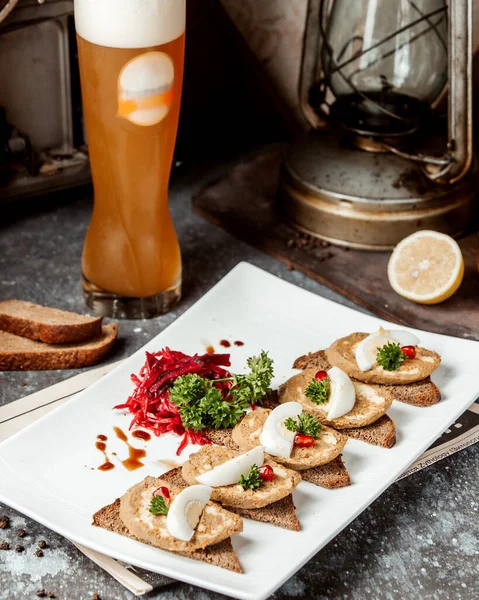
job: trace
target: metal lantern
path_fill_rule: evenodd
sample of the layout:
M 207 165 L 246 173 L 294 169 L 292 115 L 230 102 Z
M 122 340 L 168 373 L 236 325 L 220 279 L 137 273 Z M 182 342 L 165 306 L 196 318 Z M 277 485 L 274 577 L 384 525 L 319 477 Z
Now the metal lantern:
M 299 89 L 301 110 L 311 127 L 288 151 L 283 164 L 280 187 L 282 208 L 287 218 L 299 229 L 336 244 L 366 249 L 389 249 L 407 235 L 419 229 L 433 229 L 457 236 L 468 228 L 475 213 L 474 164 L 472 153 L 472 102 L 471 47 L 472 29 L 471 0 L 427 0 L 309 0 Z M 447 119 L 440 111 L 448 97 Z

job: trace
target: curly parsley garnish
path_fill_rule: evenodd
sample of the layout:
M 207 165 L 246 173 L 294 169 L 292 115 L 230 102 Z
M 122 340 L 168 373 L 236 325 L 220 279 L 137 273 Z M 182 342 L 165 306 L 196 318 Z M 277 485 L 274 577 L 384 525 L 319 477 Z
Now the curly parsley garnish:
M 251 373 L 215 380 L 205 379 L 195 374 L 189 374 L 178 377 L 170 389 L 169 399 L 179 410 L 182 422 L 185 428 L 197 431 L 207 428 L 230 428 L 237 424 L 251 404 L 260 402 L 270 389 L 271 382 L 273 375 L 273 360 L 262 350 L 259 356 L 248 358 L 247 363 Z M 223 398 L 221 390 L 214 386 L 216 382 L 231 382 L 231 387 L 226 398 Z
M 305 395 L 316 404 L 323 404 L 327 402 L 329 397 L 330 391 L 330 378 L 325 378 L 321 380 L 313 379 L 309 384 L 305 391 Z
M 386 343 L 383 347 L 379 348 L 377 353 L 376 362 L 384 368 L 384 370 L 391 371 L 395 371 L 399 369 L 406 358 L 406 355 L 402 351 L 399 343 Z
M 249 490 L 247 489 L 256 490 L 264 485 L 263 481 L 260 476 L 259 469 L 257 465 L 253 465 L 248 473 L 247 477 L 241 476 L 238 482 L 238 484 L 242 486 L 244 490 Z
M 163 496 L 154 496 L 151 500 L 149 510 L 151 514 L 158 515 L 168 515 L 169 509 Z
M 322 428 L 321 423 L 313 416 L 308 413 L 303 412 L 298 416 L 297 420 L 291 417 L 286 419 L 284 423 L 286 428 L 290 431 L 306 435 L 317 439 Z

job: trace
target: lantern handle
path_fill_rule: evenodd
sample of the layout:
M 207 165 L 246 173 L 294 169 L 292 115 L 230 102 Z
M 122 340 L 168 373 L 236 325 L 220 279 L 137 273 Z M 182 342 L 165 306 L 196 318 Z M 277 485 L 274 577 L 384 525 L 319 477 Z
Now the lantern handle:
M 301 63 L 301 67 L 298 90 L 299 94 L 299 104 L 301 112 L 308 123 L 315 129 L 324 126 L 325 122 L 310 105 L 309 98 L 310 91 L 315 82 L 318 71 L 320 68 L 320 34 L 318 26 L 320 15 L 321 0 L 309 0 L 307 7 L 307 11 L 303 39 Z
M 431 179 L 439 182 L 452 184 L 460 180 L 470 168 L 472 160 L 472 0 L 453 0 L 448 3 L 449 17 L 449 43 L 448 66 L 449 97 L 448 102 L 448 140 L 447 151 L 450 161 L 446 168 L 439 168 L 433 165 L 424 165 L 424 172 Z

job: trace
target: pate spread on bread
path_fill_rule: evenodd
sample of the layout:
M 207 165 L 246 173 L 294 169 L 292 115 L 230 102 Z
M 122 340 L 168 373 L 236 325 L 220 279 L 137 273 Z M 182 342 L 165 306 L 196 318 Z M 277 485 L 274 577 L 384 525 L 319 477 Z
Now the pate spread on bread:
M 147 477 L 146 479 L 130 488 L 120 500 L 120 518 L 130 533 L 140 540 L 163 549 L 178 552 L 189 552 L 216 544 L 242 531 L 242 519 L 237 515 L 226 510 L 216 503 L 211 501 L 206 504 L 199 519 L 194 535 L 190 541 L 184 541 L 173 536 L 169 531 L 167 525 L 167 516 L 159 514 L 153 514 L 150 510 L 150 504 L 155 491 L 161 486 L 166 487 L 169 491 L 172 503 L 182 490 L 161 479 Z
M 338 429 L 342 429 L 366 426 L 376 421 L 385 414 L 392 404 L 393 396 L 389 391 L 379 386 L 371 385 L 353 381 L 356 396 L 356 400 L 353 409 L 345 415 L 331 420 L 327 420 L 328 408 L 327 404 L 317 404 L 305 395 L 306 389 L 315 376 L 317 369 L 307 369 L 292 377 L 279 388 L 279 403 L 294 402 L 300 402 L 306 411 L 317 417 L 322 423 Z
M 331 428 L 324 426 L 312 445 L 308 447 L 293 446 L 291 456 L 286 458 L 278 456 L 273 457 L 275 461 L 289 468 L 296 470 L 304 470 L 328 463 L 335 459 L 342 451 L 347 441 L 347 437 Z M 266 420 L 272 411 L 268 409 L 257 409 L 244 417 L 234 428 L 232 434 L 232 439 L 243 452 L 260 445 L 260 435 Z
M 269 465 L 274 473 L 274 479 L 270 481 L 264 481 L 260 489 L 243 489 L 242 485 L 236 484 L 214 487 L 211 498 L 226 506 L 237 507 L 248 509 L 261 508 L 288 496 L 301 481 L 300 475 L 296 472 L 288 469 L 266 457 L 263 465 Z M 203 446 L 201 450 L 191 455 L 182 468 L 182 476 L 189 485 L 198 484 L 197 477 L 243 454 L 228 448 L 207 446 Z
M 331 365 L 339 367 L 351 377 L 360 381 L 369 383 L 403 385 L 423 380 L 430 375 L 439 366 L 441 359 L 437 353 L 417 346 L 415 350 L 415 357 L 404 361 L 397 370 L 386 370 L 383 366 L 376 364 L 369 370 L 364 371 L 359 368 L 356 358 L 356 351 L 359 344 L 370 335 L 366 333 L 353 333 L 348 336 L 339 339 L 325 350 L 326 357 Z

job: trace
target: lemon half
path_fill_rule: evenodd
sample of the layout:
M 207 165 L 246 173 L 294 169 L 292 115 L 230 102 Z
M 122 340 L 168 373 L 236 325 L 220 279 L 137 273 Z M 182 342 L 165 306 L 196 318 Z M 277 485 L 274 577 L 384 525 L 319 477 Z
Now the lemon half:
M 449 236 L 435 231 L 426 230 L 417 232 L 403 239 L 395 248 L 388 263 L 388 278 L 391 286 L 398 294 L 412 301 L 423 304 L 434 304 L 442 302 L 451 296 L 459 287 L 462 281 L 464 273 L 464 260 L 459 246 L 455 240 Z

